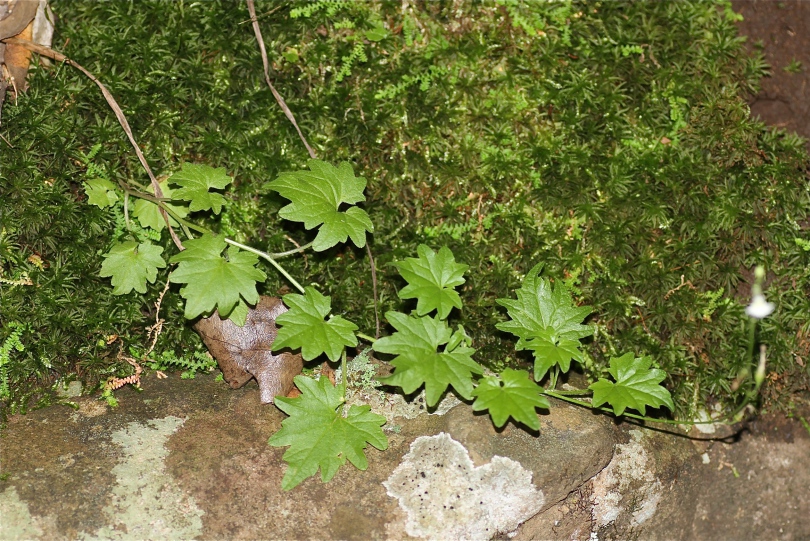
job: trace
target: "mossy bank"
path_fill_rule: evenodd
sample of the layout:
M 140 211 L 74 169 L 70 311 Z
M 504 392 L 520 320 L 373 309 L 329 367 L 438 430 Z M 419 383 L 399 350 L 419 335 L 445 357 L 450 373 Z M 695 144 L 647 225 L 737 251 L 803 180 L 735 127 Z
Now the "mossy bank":
M 543 261 L 545 277 L 566 282 L 580 303 L 593 306 L 597 332 L 589 347 L 584 371 L 592 378 L 604 373 L 608 358 L 628 351 L 649 355 L 667 374 L 679 417 L 716 402 L 729 406 L 741 399 L 733 381 L 756 360 L 748 357 L 745 314 L 753 266 L 763 264 L 768 271 L 766 294 L 778 310 L 761 324 L 757 340 L 766 345 L 770 372 L 764 391 L 766 407 L 789 410 L 808 388 L 810 294 L 807 155 L 800 140 L 751 120 L 744 96 L 755 90 L 767 66 L 744 53 L 729 6 L 704 2 L 351 2 L 257 2 L 257 12 L 270 57 L 273 80 L 322 160 L 351 162 L 368 181 L 366 210 L 376 226 L 371 245 L 379 270 L 381 312 L 401 305 L 392 261 L 415 255 L 417 244 L 446 245 L 470 268 L 462 296 L 466 310 L 459 317 L 480 349 L 478 360 L 495 368 L 527 364 L 509 336 L 494 329 L 506 316 L 494 299 L 509 297 L 529 268 Z M 24 99 L 4 104 L 0 161 L 2 290 L 0 339 L 13 333 L 12 323 L 27 325 L 20 337 L 25 351 L 10 350 L 2 362 L 3 404 L 17 410 L 46 397 L 56 381 L 79 378 L 93 388 L 110 376 L 132 372 L 118 352 L 145 346 L 161 281 L 145 296 L 114 297 L 107 281 L 97 277 L 103 252 L 123 230 L 122 219 L 87 205 L 82 187 L 90 163 L 110 179 L 143 182 L 144 174 L 113 115 L 93 83 L 68 66 L 37 66 L 31 72 L 31 89 Z M 308 154 L 263 81 L 260 54 L 243 4 L 228 2 L 102 2 L 53 1 L 60 19 L 53 45 L 100 77 L 121 104 L 152 168 L 165 175 L 187 160 L 224 168 L 237 179 L 221 218 L 205 225 L 273 252 L 308 240 L 306 230 L 281 224 L 275 213 L 285 202 L 266 187 L 280 172 L 304 167 Z M 372 283 L 365 251 L 346 248 L 288 263 L 302 283 L 314 282 L 331 295 L 336 313 L 349 313 L 365 332 L 374 328 Z M 167 323 L 155 351 L 191 352 L 203 347 L 184 322 L 178 292 L 170 289 L 161 309 Z M 271 276 L 264 291 L 274 295 L 284 282 Z M 25 273 L 33 285 L 14 284 Z

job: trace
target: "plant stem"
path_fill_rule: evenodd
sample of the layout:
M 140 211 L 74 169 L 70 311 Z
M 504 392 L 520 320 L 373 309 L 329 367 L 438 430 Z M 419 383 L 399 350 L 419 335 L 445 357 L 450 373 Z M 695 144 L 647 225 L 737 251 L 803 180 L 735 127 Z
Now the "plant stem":
M 358 332 L 354 334 L 356 335 L 356 336 L 373 344 L 374 343 L 376 342 L 376 339 L 368 335 L 363 333 Z
M 342 418 L 346 416 L 346 407 L 347 379 L 347 361 L 346 363 L 347 356 L 345 346 L 342 351 L 341 360 L 341 379 L 342 395 L 341 414 Z
M 573 389 L 575 390 L 564 391 L 558 390 L 554 390 L 553 392 L 560 395 L 565 396 L 574 396 L 587 395 L 591 394 L 591 391 L 587 389 Z
M 225 242 L 232 245 L 255 254 L 266 260 L 298 290 L 303 294 L 306 293 L 302 285 L 297 281 L 282 267 L 275 260 L 275 258 L 301 251 L 309 247 L 312 243 L 301 247 L 291 251 L 279 254 L 270 254 L 248 246 L 226 237 Z M 165 211 L 183 227 L 196 231 L 203 234 L 208 233 L 213 235 L 213 232 L 205 228 L 188 221 L 179 216 L 161 199 L 148 194 L 137 192 L 127 188 L 124 193 L 147 200 L 156 204 Z
M 126 228 L 129 233 L 132 234 L 129 217 L 128 208 L 129 197 L 129 193 L 124 192 L 124 196 L 123 207 L 125 223 Z
M 314 243 L 314 241 L 306 244 L 302 246 L 284 252 L 274 253 L 268 253 L 268 256 L 274 258 L 272 259 L 277 259 L 298 253 L 300 253 L 311 247 Z
M 620 415 L 616 415 L 611 409 L 604 407 L 598 407 L 588 402 L 571 398 L 556 391 L 550 391 L 543 389 L 542 393 L 548 396 L 597 411 L 611 415 L 615 417 L 625 417 L 644 421 L 667 424 L 678 425 L 716 424 L 734 424 L 734 420 L 687 421 L 653 418 L 649 417 L 625 412 Z
M 304 287 L 300 284 L 268 254 L 260 250 L 250 247 L 228 238 L 224 238 L 225 242 L 255 254 L 263 258 L 276 268 L 276 270 L 280 273 L 295 287 L 303 294 L 305 293 Z
M 549 387 L 554 390 L 556 387 L 559 374 L 559 365 L 555 365 L 552 370 L 552 371 L 550 375 L 550 383 Z

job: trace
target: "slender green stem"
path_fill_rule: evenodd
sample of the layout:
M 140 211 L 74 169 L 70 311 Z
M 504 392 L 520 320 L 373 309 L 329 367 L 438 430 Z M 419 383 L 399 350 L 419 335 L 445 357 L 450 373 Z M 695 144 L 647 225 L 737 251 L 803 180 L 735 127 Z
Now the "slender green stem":
M 129 193 L 124 192 L 124 197 L 123 208 L 124 212 L 125 224 L 127 230 L 131 235 L 132 233 L 129 216 L 128 210 Z
M 251 252 L 266 260 L 294 286 L 303 294 L 305 293 L 304 287 L 300 284 L 268 254 L 260 250 L 250 247 L 228 238 L 224 238 L 225 242 L 238 247 L 241 249 Z
M 749 326 L 748 341 L 749 339 L 748 348 L 748 354 L 747 358 L 748 362 L 752 361 L 754 354 L 755 332 L 757 320 L 751 316 L 749 319 Z
M 156 204 L 165 211 L 183 227 L 189 237 L 191 237 L 189 229 L 203 234 L 213 232 L 186 220 L 181 217 L 167 205 L 165 201 L 152 195 L 133 191 L 129 189 L 125 189 L 125 193 L 147 200 Z M 303 286 L 296 280 L 282 267 L 276 262 L 274 256 L 278 256 L 278 254 L 269 254 L 260 250 L 247 246 L 229 238 L 224 238 L 225 242 L 255 254 L 266 260 L 298 290 L 303 294 L 305 292 Z M 305 249 L 311 245 L 311 244 L 302 247 L 296 251 Z
M 573 390 L 564 391 L 560 390 L 554 390 L 553 392 L 560 395 L 565 396 L 573 396 L 590 395 L 592 391 L 585 389 L 575 389 Z
M 732 420 L 689 421 L 679 420 L 661 419 L 648 417 L 625 412 L 618 416 L 610 409 L 605 407 L 599 407 L 595 406 L 591 403 L 581 400 L 574 399 L 554 391 L 549 391 L 544 389 L 542 394 L 580 406 L 618 417 L 625 417 L 650 422 L 675 425 L 721 424 L 735 424 Z
M 358 332 L 357 331 L 356 336 L 373 344 L 374 343 L 376 342 L 376 339 L 368 335 L 363 333 Z
M 347 364 L 346 360 L 347 358 L 346 349 L 344 348 L 342 352 L 341 359 L 341 381 L 342 393 L 341 414 L 342 418 L 346 416 L 346 407 L 347 379 Z
M 559 367 L 559 365 L 555 365 L 552 370 L 550 376 L 550 382 L 549 386 L 551 389 L 555 389 L 557 384 L 558 377 L 560 372 Z
M 346 397 L 347 381 L 347 357 L 346 350 L 344 347 L 341 357 L 341 381 L 343 388 L 343 396 L 344 402 Z
M 305 251 L 313 245 L 314 241 L 311 242 L 297 248 L 283 252 L 275 253 L 268 253 L 268 256 L 277 259 Z
M 752 401 L 758 393 L 761 383 L 755 380 L 753 387 L 746 393 L 741 404 L 737 408 L 730 416 L 731 419 L 736 418 Z M 751 362 L 753 358 L 755 335 L 755 330 L 757 322 L 755 318 L 751 317 L 749 320 L 749 338 L 747 362 Z M 746 366 L 743 379 L 747 379 L 750 374 L 750 369 Z

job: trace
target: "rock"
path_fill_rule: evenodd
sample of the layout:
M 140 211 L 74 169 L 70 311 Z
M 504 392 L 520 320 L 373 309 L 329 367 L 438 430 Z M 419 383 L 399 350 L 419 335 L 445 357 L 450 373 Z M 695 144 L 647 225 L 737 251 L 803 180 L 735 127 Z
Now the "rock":
M 539 433 L 528 432 L 510 422 L 501 430 L 496 430 L 488 415 L 473 413 L 469 406 L 463 405 L 454 408 L 442 418 L 441 430 L 445 431 L 468 449 L 474 462 L 479 465 L 497 455 L 515 460 L 532 473 L 535 486 L 544 492 L 548 506 L 564 498 L 572 491 L 602 470 L 610 461 L 620 434 L 609 417 L 594 414 L 589 410 L 551 399 L 552 408 L 540 416 L 541 426 Z
M 497 455 L 487 464 L 475 468 L 467 450 L 444 432 L 434 436 L 419 437 L 411 444 L 410 451 L 384 484 L 389 496 L 396 498 L 408 517 L 404 530 L 411 536 L 435 539 L 462 539 L 470 541 L 486 541 L 495 535 L 512 531 L 521 523 L 538 512 L 544 503 L 544 495 L 531 484 L 532 475 L 517 462 Z
M 0 539 L 200 539 L 411 539 L 484 538 L 517 527 L 512 539 L 731 539 L 747 541 L 769 538 L 798 539 L 810 529 L 806 486 L 810 485 L 810 437 L 796 432 L 794 444 L 744 436 L 740 443 L 709 445 L 646 430 L 558 402 L 540 415 L 541 429 L 534 435 L 510 424 L 496 431 L 486 415 L 475 414 L 463 403 L 443 415 L 420 415 L 412 419 L 397 417 L 388 428 L 389 450 L 366 449 L 369 465 L 365 472 L 344 464 L 329 485 L 314 476 L 287 493 L 281 490 L 284 448 L 272 448 L 266 443 L 285 417 L 278 409 L 260 404 L 260 389 L 251 382 L 236 391 L 207 374 L 186 381 L 174 375 L 162 380 L 149 373 L 142 378 L 142 391 L 125 388 L 115 393 L 121 405 L 113 411 L 91 397 L 76 397 L 77 410 L 58 406 L 11 417 L 3 431 L 0 452 Z M 446 503 L 456 495 L 451 488 L 465 488 L 479 497 L 466 499 L 458 512 Z M 428 492 L 422 500 L 395 487 L 403 481 Z M 419 517 L 441 516 L 438 526 Z M 475 524 L 462 525 L 473 514 Z

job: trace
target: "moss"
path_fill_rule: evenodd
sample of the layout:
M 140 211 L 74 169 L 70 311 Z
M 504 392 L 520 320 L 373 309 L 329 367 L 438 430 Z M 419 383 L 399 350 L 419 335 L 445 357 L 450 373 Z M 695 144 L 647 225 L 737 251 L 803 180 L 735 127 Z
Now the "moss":
M 768 407 L 783 407 L 791 393 L 808 387 L 810 375 L 793 357 L 807 358 L 808 256 L 793 239 L 806 239 L 807 157 L 801 141 L 750 120 L 744 97 L 756 88 L 765 67 L 761 59 L 745 56 L 731 16 L 713 4 L 698 2 L 592 2 L 528 3 L 500 0 L 483 2 L 319 2 L 256 2 L 274 79 L 320 158 L 335 162 L 348 159 L 369 182 L 366 207 L 377 229 L 371 243 L 380 273 L 381 312 L 402 305 L 395 295 L 401 285 L 388 262 L 413 255 L 419 243 L 452 248 L 458 260 L 470 265 L 459 319 L 475 339 L 479 360 L 495 368 L 528 362 L 493 325 L 506 317 L 493 300 L 511 295 L 526 270 L 542 260 L 546 275 L 574 287 L 578 302 L 594 306 L 597 329 L 585 368 L 591 378 L 603 373 L 609 357 L 629 351 L 651 355 L 666 372 L 680 415 L 690 414 L 696 403 L 738 401 L 731 383 L 746 363 L 743 312 L 752 265 L 763 262 L 769 270 L 769 297 L 780 309 L 762 324 L 758 339 L 767 344 L 773 376 L 765 390 Z M 230 2 L 101 2 L 54 1 L 62 22 L 54 43 L 104 81 L 121 104 L 154 170 L 166 174 L 188 160 L 223 166 L 237 178 L 224 216 L 206 225 L 278 252 L 311 238 L 300 226 L 280 222 L 275 214 L 282 203 L 266 186 L 281 171 L 302 168 L 308 155 L 264 83 L 259 53 L 243 5 Z M 2 191 L 15 195 L 3 254 L 4 276 L 27 268 L 39 294 L 62 291 L 47 303 L 4 285 L 2 322 L 25 321 L 43 305 L 38 333 L 24 338 L 27 359 L 16 381 L 44 382 L 74 372 L 91 379 L 123 369 L 108 346 L 96 347 L 97 339 L 113 333 L 141 343 L 161 281 L 144 297 L 112 298 L 97 275 L 101 255 L 115 235 L 114 218 L 82 203 L 80 154 L 101 143 L 95 162 L 114 179 L 142 182 L 145 178 L 113 116 L 92 83 L 65 66 L 35 67 L 27 98 L 4 106 L 4 133 L 15 148 L 3 149 Z M 289 261 L 288 270 L 332 295 L 335 312 L 347 315 L 371 335 L 374 324 L 371 278 L 365 251 L 343 248 Z M 163 301 L 168 325 L 157 350 L 199 346 L 183 322 L 175 290 Z M 26 265 L 26 258 L 37 249 L 50 266 L 44 271 Z M 273 274 L 264 289 L 272 295 L 284 282 Z M 52 369 L 36 365 L 43 354 L 54 361 Z

